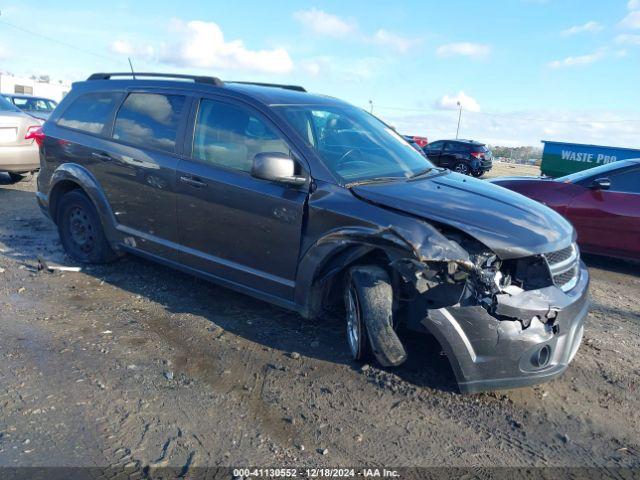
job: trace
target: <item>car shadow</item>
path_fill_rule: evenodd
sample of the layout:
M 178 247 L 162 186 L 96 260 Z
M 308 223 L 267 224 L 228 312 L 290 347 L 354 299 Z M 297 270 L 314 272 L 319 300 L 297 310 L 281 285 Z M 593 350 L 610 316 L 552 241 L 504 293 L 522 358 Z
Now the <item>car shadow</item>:
M 333 363 L 346 365 L 355 370 L 359 370 L 363 364 L 352 361 L 348 353 L 344 318 L 335 314 L 312 320 L 305 319 L 298 314 L 195 277 L 132 255 L 128 255 L 115 263 L 105 266 L 84 267 L 84 272 L 133 295 L 139 295 L 163 306 L 167 313 L 175 315 L 182 314 L 198 315 L 234 334 L 252 342 L 284 352 L 297 352 L 302 355 Z M 457 387 L 450 365 L 434 337 L 413 332 L 400 332 L 408 354 L 408 361 L 399 367 L 383 370 L 417 386 L 447 391 L 456 391 Z
M 595 268 L 607 271 L 635 276 L 640 276 L 640 261 L 615 258 L 592 254 L 581 253 L 581 258 L 589 268 Z
M 162 306 L 169 315 L 190 314 L 199 316 L 229 332 L 261 345 L 286 352 L 297 352 L 305 356 L 348 366 L 357 371 L 363 364 L 352 361 L 348 353 L 344 318 L 335 314 L 315 320 L 306 320 L 298 314 L 133 255 L 128 255 L 109 265 L 78 265 L 65 256 L 54 224 L 42 215 L 37 206 L 33 192 L 9 188 L 0 188 L 0 213 L 7 221 L 0 225 L 0 246 L 4 247 L 1 253 L 34 271 L 37 266 L 37 256 L 42 257 L 46 262 L 71 266 L 81 266 L 83 273 L 129 293 L 134 297 L 141 296 Z M 401 367 L 384 369 L 385 374 L 394 375 L 417 386 L 453 392 L 457 387 L 448 361 L 434 337 L 410 332 L 400 332 L 408 354 L 408 360 Z M 372 382 L 384 381 L 376 368 L 369 376 Z M 144 321 L 153 322 L 153 317 Z

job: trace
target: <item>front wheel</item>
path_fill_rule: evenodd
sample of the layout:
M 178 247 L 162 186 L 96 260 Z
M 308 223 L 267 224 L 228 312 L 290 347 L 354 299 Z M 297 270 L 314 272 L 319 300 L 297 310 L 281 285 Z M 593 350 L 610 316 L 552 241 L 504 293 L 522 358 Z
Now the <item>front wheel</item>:
M 473 172 L 472 170 L 472 175 L 477 178 L 479 178 L 483 176 L 484 172 L 483 170 L 474 170 Z
M 82 191 L 74 190 L 62 196 L 58 208 L 57 223 L 61 241 L 66 252 L 74 259 L 82 263 L 96 264 L 109 262 L 116 258 L 116 254 L 112 249 L 107 240 L 99 217 L 95 208 L 90 199 Z
M 469 167 L 466 163 L 460 162 L 455 165 L 454 170 L 458 173 L 466 175 L 470 175 L 470 169 Z
M 350 269 L 345 290 L 345 301 L 347 336 L 347 340 L 352 358 L 358 361 L 364 361 L 372 352 L 380 364 L 384 366 L 398 366 L 406 360 L 406 353 L 393 327 L 393 289 L 388 275 L 384 269 L 371 265 L 369 266 L 357 266 Z

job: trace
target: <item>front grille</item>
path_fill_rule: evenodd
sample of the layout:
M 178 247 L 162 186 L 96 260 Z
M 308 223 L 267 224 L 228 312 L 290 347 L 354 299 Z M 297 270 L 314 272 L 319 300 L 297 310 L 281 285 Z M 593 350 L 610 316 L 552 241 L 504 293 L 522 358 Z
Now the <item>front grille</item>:
M 558 251 L 548 253 L 544 255 L 548 265 L 554 284 L 566 292 L 572 289 L 577 284 L 580 272 L 579 265 L 579 261 L 580 257 L 578 248 L 575 243 L 566 248 Z
M 558 251 L 545 254 L 545 256 L 549 264 L 556 264 L 564 261 L 570 258 L 574 254 L 574 249 L 573 245 L 572 245 L 564 249 Z

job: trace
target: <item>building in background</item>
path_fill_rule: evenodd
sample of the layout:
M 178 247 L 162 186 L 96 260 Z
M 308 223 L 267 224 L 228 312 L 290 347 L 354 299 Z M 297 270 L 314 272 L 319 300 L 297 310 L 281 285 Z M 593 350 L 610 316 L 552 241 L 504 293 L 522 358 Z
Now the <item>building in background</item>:
M 29 77 L 15 76 L 9 73 L 4 72 L 0 72 L 0 93 L 7 94 L 23 94 L 49 98 L 58 102 L 70 91 L 71 84 L 61 81 L 53 81 L 47 75 Z
M 597 166 L 625 159 L 640 158 L 640 150 L 634 149 L 616 147 L 571 143 L 548 141 L 543 141 L 544 147 L 542 157 L 541 170 L 543 175 L 554 177 L 558 177 Z

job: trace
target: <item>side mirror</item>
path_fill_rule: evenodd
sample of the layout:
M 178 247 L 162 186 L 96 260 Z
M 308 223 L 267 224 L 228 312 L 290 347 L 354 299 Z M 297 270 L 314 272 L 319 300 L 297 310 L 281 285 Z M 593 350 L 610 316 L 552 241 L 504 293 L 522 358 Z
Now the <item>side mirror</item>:
M 295 175 L 295 168 L 296 162 L 289 156 L 283 153 L 271 152 L 261 153 L 255 155 L 251 170 L 251 175 L 256 178 L 297 186 L 301 186 L 307 183 L 307 179 L 305 176 Z
M 609 190 L 611 186 L 611 182 L 609 178 L 598 178 L 594 180 L 590 186 L 591 189 L 596 190 Z

